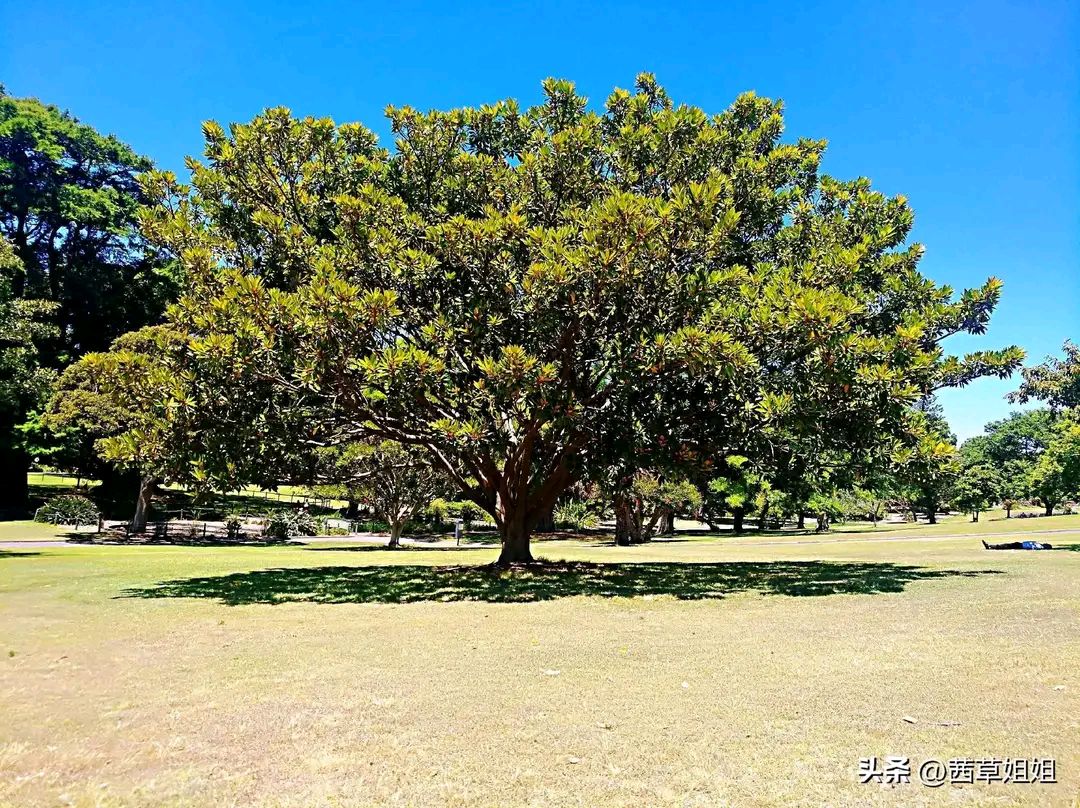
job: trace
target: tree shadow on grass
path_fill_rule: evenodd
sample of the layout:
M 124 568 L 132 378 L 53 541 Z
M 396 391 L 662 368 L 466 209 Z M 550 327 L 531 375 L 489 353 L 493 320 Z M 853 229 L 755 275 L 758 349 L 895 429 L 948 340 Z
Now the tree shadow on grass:
M 34 551 L 16 551 L 0 549 L 0 559 L 5 558 L 29 557 L 36 556 L 40 556 L 41 553 Z
M 1053 545 L 1055 550 L 1059 550 L 1076 552 L 1080 552 L 1080 544 L 1074 543 L 1072 544 Z
M 441 566 L 413 565 L 341 566 L 260 570 L 223 576 L 170 580 L 151 587 L 125 590 L 121 597 L 152 598 L 210 598 L 228 605 L 271 604 L 294 602 L 327 603 L 409 603 L 431 601 L 535 602 L 575 596 L 624 597 L 669 595 L 681 600 L 718 599 L 737 592 L 756 591 L 764 595 L 812 596 L 901 592 L 913 581 L 1000 574 L 997 570 L 957 571 L 878 563 L 788 562 L 789 561 L 692 564 L 670 563 L 605 564 L 560 562 L 507 570 L 486 566 Z

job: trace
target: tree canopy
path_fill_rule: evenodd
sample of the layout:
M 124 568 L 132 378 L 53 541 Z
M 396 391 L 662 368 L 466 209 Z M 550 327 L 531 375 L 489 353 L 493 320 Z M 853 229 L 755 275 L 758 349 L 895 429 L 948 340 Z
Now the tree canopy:
M 10 240 L 25 271 L 13 288 L 18 297 L 47 299 L 57 304 L 52 318 L 60 330 L 49 360 L 51 365 L 93 350 L 103 350 L 122 333 L 155 321 L 176 291 L 176 282 L 139 233 L 137 218 L 139 207 L 147 201 L 137 177 L 153 165 L 114 136 L 104 136 L 67 113 L 32 98 L 14 98 L 0 92 L 0 232 Z
M 41 365 L 57 370 L 85 352 L 105 350 L 112 340 L 130 330 L 158 321 L 178 288 L 175 268 L 143 239 L 137 222 L 138 210 L 146 201 L 137 177 L 152 164 L 114 136 L 104 136 L 67 113 L 32 98 L 13 98 L 0 89 L 0 235 L 9 240 L 22 270 L 9 277 L 10 293 L 16 299 L 50 301 L 44 318 L 53 328 L 39 343 Z M 25 408 L 0 427 L 0 504 L 18 505 L 25 498 L 27 459 L 19 434 L 13 430 L 28 414 Z
M 906 242 L 914 217 L 906 199 L 875 193 L 867 180 L 840 181 L 818 173 L 825 142 L 806 138 L 784 143 L 782 104 L 747 93 L 717 116 L 673 102 L 650 75 L 642 74 L 634 92 L 615 90 L 599 113 L 567 81 L 547 80 L 541 104 L 524 111 L 514 101 L 444 112 L 389 108 L 396 147 L 383 151 L 367 129 L 270 109 L 246 125 L 205 125 L 205 161 L 192 161 L 190 186 L 163 172 L 150 175 L 147 186 L 159 203 L 142 218 L 146 235 L 180 259 L 189 282 L 169 316 L 185 344 L 168 357 L 170 386 L 153 405 L 156 419 L 178 437 L 170 445 L 193 473 L 231 484 L 266 473 L 277 446 L 296 441 L 329 446 L 380 439 L 418 448 L 495 520 L 503 539 L 502 563 L 529 561 L 529 532 L 563 492 L 580 480 L 609 479 L 612 467 L 649 470 L 739 455 L 769 469 L 791 445 L 810 455 L 842 450 L 855 463 L 897 455 L 922 437 L 912 406 L 937 389 L 1012 371 L 1023 358 L 1017 347 L 953 358 L 941 343 L 956 332 L 982 333 L 1001 292 L 996 278 L 958 296 L 918 273 L 923 246 Z
M 1045 401 L 1052 409 L 1080 408 L 1080 348 L 1070 340 L 1066 340 L 1063 346 L 1064 358 L 1049 357 L 1041 364 L 1022 368 L 1021 372 L 1023 381 L 1019 389 L 1008 396 L 1011 401 L 1025 403 L 1031 400 Z

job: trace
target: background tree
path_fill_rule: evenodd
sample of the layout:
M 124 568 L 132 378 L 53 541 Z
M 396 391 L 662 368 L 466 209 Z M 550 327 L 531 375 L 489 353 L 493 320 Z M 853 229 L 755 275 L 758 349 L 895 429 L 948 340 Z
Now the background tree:
M 1058 456 L 1048 452 L 1041 457 L 1028 472 L 1027 487 L 1030 494 L 1043 508 L 1045 516 L 1052 516 L 1055 508 L 1072 493 L 1073 489 L 1066 471 Z
M 1007 418 L 985 424 L 984 434 L 970 438 L 960 448 L 966 462 L 986 462 L 1004 469 L 1009 463 L 1030 464 L 1044 451 L 1053 433 L 1054 414 L 1046 409 L 1012 412 Z
M 189 280 L 188 293 L 172 311 L 172 324 L 189 338 L 172 374 L 185 388 L 157 403 L 160 410 L 179 412 L 202 441 L 176 444 L 175 452 L 207 476 L 230 478 L 258 472 L 242 448 L 267 442 L 265 430 L 293 413 L 324 444 L 389 439 L 423 449 L 497 523 L 502 539 L 501 563 L 530 561 L 529 533 L 562 493 L 661 437 L 702 457 L 742 453 L 770 466 L 776 445 L 814 430 L 854 449 L 911 438 L 910 405 L 932 390 L 1011 370 L 1022 358 L 1018 348 L 956 359 L 945 355 L 940 342 L 958 332 L 982 333 L 1001 292 L 997 280 L 959 296 L 918 275 L 919 245 L 903 246 L 913 219 L 906 202 L 873 192 L 865 180 L 843 183 L 817 174 L 824 143 L 805 139 L 783 145 L 781 105 L 747 94 L 718 117 L 673 103 L 650 75 L 640 76 L 636 94 L 616 89 L 598 115 L 567 81 L 546 81 L 544 103 L 523 113 L 514 102 L 424 115 L 408 108 L 389 110 L 396 150 L 383 153 L 365 129 L 271 111 L 229 132 L 209 123 L 205 164 L 193 164 L 191 188 L 162 173 L 152 179 L 162 204 L 143 220 L 148 233 L 181 258 Z
M 145 530 L 153 492 L 158 481 L 169 476 L 168 451 L 173 438 L 172 422 L 166 417 L 158 418 L 149 402 L 158 400 L 175 386 L 166 365 L 166 358 L 183 344 L 180 335 L 162 326 L 150 326 L 115 339 L 109 352 L 90 352 L 65 369 L 58 380 L 43 420 L 46 428 L 67 435 L 68 442 L 82 454 L 89 445 L 103 467 L 99 469 L 106 499 L 122 499 L 137 495 L 131 527 L 135 533 Z
M 1061 417 L 1055 426 L 1055 435 L 1048 447 L 1047 454 L 1061 466 L 1068 498 L 1075 500 L 1080 498 L 1080 409 L 1073 408 Z
M 387 522 L 390 531 L 389 548 L 397 548 L 407 522 L 448 489 L 445 474 L 432 467 L 426 458 L 417 450 L 392 441 L 381 441 L 374 444 L 355 443 L 321 452 L 319 476 L 323 482 L 332 482 L 342 485 L 348 493 L 347 497 L 369 505 L 378 517 Z
M 844 519 L 871 521 L 875 526 L 884 517 L 887 503 L 886 499 L 880 491 L 858 487 L 850 489 L 845 489 L 839 492 L 837 496 Z
M 956 440 L 947 423 L 937 402 L 927 398 L 912 412 L 913 428 L 916 439 L 913 446 L 900 447 L 894 455 L 900 485 L 909 489 L 911 502 L 925 511 L 929 524 L 937 524 L 936 513 L 951 499 L 953 486 L 961 470 L 960 461 L 955 444 Z
M 978 522 L 980 512 L 987 509 L 1000 499 L 1003 481 L 997 469 L 987 464 L 978 464 L 963 468 L 953 486 L 953 501 L 958 510 L 972 513 L 972 521 Z
M 730 513 L 733 521 L 733 530 L 737 533 L 744 531 L 744 518 L 760 506 L 762 494 L 766 492 L 769 484 L 759 472 L 754 469 L 750 459 L 743 455 L 730 455 L 716 466 L 716 473 L 707 484 L 707 493 L 703 495 L 703 519 L 715 529 L 714 523 L 722 516 Z
M 1009 401 L 1025 403 L 1031 400 L 1045 401 L 1054 410 L 1080 407 L 1080 346 L 1067 339 L 1063 346 L 1064 358 L 1049 357 L 1041 364 L 1021 369 L 1022 381 L 1019 389 L 1009 395 Z
M 666 480 L 655 474 L 639 471 L 631 484 L 629 493 L 621 496 L 615 501 L 616 533 L 616 543 L 622 545 L 647 541 L 672 524 L 675 516 L 695 511 L 700 507 L 702 499 L 696 487 L 686 479 Z
M 103 136 L 67 113 L 33 99 L 13 98 L 0 89 L 0 234 L 10 240 L 23 270 L 11 278 L 10 291 L 15 298 L 52 301 L 46 320 L 55 327 L 41 344 L 41 365 L 57 369 L 86 352 L 104 350 L 115 337 L 159 319 L 168 300 L 175 296 L 177 284 L 159 256 L 147 246 L 137 227 L 137 210 L 145 201 L 136 176 L 151 164 L 113 136 Z M 14 428 L 25 419 L 25 409 L 0 425 L 0 505 L 19 507 L 26 502 L 28 455 Z
M 22 438 L 17 429 L 28 411 L 43 402 L 54 374 L 40 363 L 40 347 L 43 342 L 55 336 L 55 327 L 47 322 L 56 305 L 45 301 L 14 297 L 13 288 L 19 284 L 24 271 L 9 242 L 0 237 L 0 486 L 10 483 L 25 494 L 27 481 L 25 467 L 21 467 L 21 479 L 3 465 L 19 455 L 22 448 Z M 12 503 L 0 496 L 0 512 Z
M 984 427 L 984 434 L 969 438 L 960 448 L 961 461 L 964 468 L 988 466 L 994 469 L 999 478 L 998 496 L 1009 517 L 1014 506 L 1025 497 L 1034 496 L 1030 489 L 1032 471 L 1049 444 L 1054 432 L 1055 416 L 1050 410 L 1041 409 L 1014 413 L 1007 418 L 989 423 Z
M 1000 502 L 1002 507 L 1006 512 L 1006 519 L 1011 518 L 1011 511 L 1019 506 L 1027 494 L 1027 482 L 1026 475 L 1015 474 L 1010 469 L 1002 474 L 1000 493 Z
M 1052 515 L 1054 508 L 1063 501 L 1080 496 L 1080 415 L 1076 409 L 1068 411 L 1054 422 L 1052 435 L 1045 450 L 1038 458 L 1029 472 L 1028 483 L 1031 494 L 1037 498 L 1043 506 L 1047 516 Z

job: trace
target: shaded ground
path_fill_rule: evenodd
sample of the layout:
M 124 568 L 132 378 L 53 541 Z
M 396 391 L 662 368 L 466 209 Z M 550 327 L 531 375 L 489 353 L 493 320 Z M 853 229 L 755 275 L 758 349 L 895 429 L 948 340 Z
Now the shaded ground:
M 909 582 L 955 576 L 969 577 L 999 573 L 995 570 L 936 570 L 886 563 L 803 562 L 600 564 L 581 562 L 539 565 L 532 569 L 501 570 L 482 566 L 383 565 L 362 567 L 346 566 L 260 570 L 216 577 L 178 579 L 147 588 L 126 590 L 122 596 L 148 598 L 212 598 L 228 605 L 298 602 L 325 603 L 412 603 L 426 601 L 482 601 L 500 603 L 538 601 L 577 596 L 630 597 L 667 595 L 682 600 L 717 598 L 744 591 L 793 596 L 901 592 Z

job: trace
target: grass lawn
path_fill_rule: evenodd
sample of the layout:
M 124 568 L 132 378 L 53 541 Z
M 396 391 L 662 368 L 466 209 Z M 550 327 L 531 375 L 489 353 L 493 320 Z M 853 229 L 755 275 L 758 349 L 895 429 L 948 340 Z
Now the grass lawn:
M 881 523 L 875 528 L 872 524 L 859 522 L 832 526 L 836 533 L 880 534 L 886 536 L 901 533 L 932 536 L 964 534 L 999 533 L 1019 533 L 1080 529 L 1080 514 L 1063 515 L 1059 514 L 1053 516 L 1021 519 L 1014 516 L 1007 519 L 1003 510 L 994 510 L 980 514 L 979 522 L 973 522 L 969 514 L 956 514 L 941 518 L 936 525 L 910 523 L 890 524 Z M 1027 508 L 1028 514 L 1038 509 Z
M 99 481 L 55 472 L 35 472 L 28 473 L 27 477 L 29 485 L 33 487 L 70 489 L 74 490 L 77 486 L 90 488 L 100 485 Z
M 626 549 L 575 541 L 539 542 L 538 555 L 570 562 L 557 572 L 495 576 L 474 567 L 495 559 L 495 548 L 383 550 L 354 545 L 216 548 L 57 546 L 0 549 L 0 805 L 106 806 L 656 805 L 1074 805 L 1080 782 L 1080 521 L 1063 517 L 1012 521 L 1007 530 L 1077 529 L 1045 538 L 1063 549 L 1046 552 L 986 552 L 975 538 L 946 538 L 961 527 L 886 530 L 809 544 L 808 537 L 693 538 Z M 925 758 L 1056 757 L 1059 784 L 950 787 L 858 785 L 859 757 L 892 754 Z
M 0 521 L 0 542 L 18 542 L 65 541 L 68 535 L 74 532 L 72 526 L 61 526 L 39 523 L 29 520 L 21 520 L 19 521 Z

